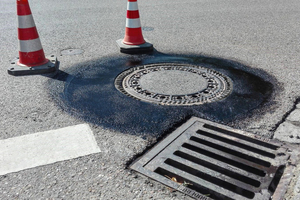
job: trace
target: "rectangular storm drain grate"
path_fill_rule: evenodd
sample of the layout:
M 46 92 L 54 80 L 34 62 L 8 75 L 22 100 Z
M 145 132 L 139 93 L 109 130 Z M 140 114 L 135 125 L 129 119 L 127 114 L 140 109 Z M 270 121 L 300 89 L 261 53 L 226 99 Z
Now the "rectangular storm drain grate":
M 138 160 L 129 167 L 170 187 L 180 191 L 196 199 L 207 200 L 211 199 L 232 200 L 245 200 L 252 199 L 257 200 L 282 199 L 285 193 L 293 175 L 297 160 L 298 149 L 289 144 L 284 144 L 280 142 L 260 137 L 256 135 L 198 118 L 193 117 L 154 147 Z

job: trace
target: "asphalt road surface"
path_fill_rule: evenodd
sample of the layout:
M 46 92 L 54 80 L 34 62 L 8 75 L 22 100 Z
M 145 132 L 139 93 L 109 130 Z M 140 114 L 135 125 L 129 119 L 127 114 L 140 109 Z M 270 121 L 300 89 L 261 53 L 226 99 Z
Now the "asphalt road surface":
M 143 34 L 154 46 L 155 50 L 152 55 L 128 55 L 120 53 L 116 41 L 124 37 L 127 1 L 117 0 L 113 1 L 95 0 L 78 1 L 64 0 L 60 1 L 30 0 L 30 5 L 43 47 L 46 55 L 56 54 L 59 61 L 59 70 L 57 74 L 14 77 L 8 74 L 7 69 L 18 54 L 16 1 L 0 0 L 0 61 L 2 68 L 0 90 L 0 137 L 1 141 L 17 137 L 83 124 L 85 132 L 93 135 L 98 147 L 86 154 L 69 155 L 55 160 L 56 147 L 49 145 L 50 152 L 36 151 L 45 161 L 40 164 L 0 175 L 0 199 L 188 199 L 190 198 L 126 168 L 134 158 L 191 116 L 197 116 L 271 138 L 280 124 L 296 105 L 300 96 L 299 62 L 300 39 L 300 1 L 267 0 L 263 1 L 253 0 L 246 1 L 230 0 L 178 0 L 168 1 L 164 0 L 138 1 Z M 234 79 L 235 96 L 213 104 L 205 104 L 198 107 L 166 107 L 138 101 L 119 93 L 113 86 L 114 77 L 130 67 L 158 62 L 178 62 L 211 66 Z M 7 150 L 6 154 L 11 154 L 13 162 L 20 160 L 16 153 L 11 153 L 12 147 Z M 62 143 L 81 142 L 75 138 L 71 140 L 64 138 Z M 37 142 L 31 148 L 42 148 L 44 143 Z M 48 161 L 48 153 L 54 156 L 53 162 Z M 95 144 L 91 138 L 88 142 Z M 30 159 L 36 156 L 31 154 Z

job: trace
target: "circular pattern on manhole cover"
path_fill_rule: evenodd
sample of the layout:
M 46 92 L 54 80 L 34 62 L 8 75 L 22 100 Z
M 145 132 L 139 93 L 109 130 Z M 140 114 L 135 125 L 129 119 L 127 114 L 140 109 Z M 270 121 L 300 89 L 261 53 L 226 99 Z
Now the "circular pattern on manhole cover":
M 154 64 L 135 67 L 127 70 L 118 75 L 115 81 L 115 85 L 118 90 L 123 93 L 138 100 L 165 105 L 197 105 L 217 101 L 227 97 L 232 92 L 232 82 L 230 78 L 219 72 L 208 68 L 193 65 L 172 63 L 162 63 L 160 64 Z

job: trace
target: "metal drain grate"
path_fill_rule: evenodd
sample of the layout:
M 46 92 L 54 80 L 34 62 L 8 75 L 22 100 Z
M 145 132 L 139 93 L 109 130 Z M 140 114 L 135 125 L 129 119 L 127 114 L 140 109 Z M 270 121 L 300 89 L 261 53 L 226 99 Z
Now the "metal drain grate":
M 241 200 L 252 199 L 257 200 L 282 199 L 285 193 L 292 176 L 296 160 L 296 156 L 299 152 L 299 150 L 277 141 L 259 137 L 253 134 L 238 130 L 194 117 L 193 117 L 158 144 L 142 157 L 129 167 L 170 187 L 178 190 L 196 199 L 203 199 Z

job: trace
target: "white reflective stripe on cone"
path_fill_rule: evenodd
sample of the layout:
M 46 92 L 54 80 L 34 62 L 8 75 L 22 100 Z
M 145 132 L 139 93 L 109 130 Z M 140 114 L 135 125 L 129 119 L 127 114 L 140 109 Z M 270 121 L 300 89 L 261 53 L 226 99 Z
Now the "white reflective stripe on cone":
M 139 18 L 135 19 L 131 19 L 127 18 L 126 21 L 126 27 L 129 28 L 137 28 L 141 27 L 141 23 Z
M 35 22 L 34 24 L 33 16 L 31 15 L 24 15 L 22 16 L 18 16 L 18 28 L 30 28 L 35 27 Z
M 138 10 L 138 6 L 137 2 L 128 2 L 127 6 L 127 10 L 132 11 Z
M 19 44 L 20 46 L 19 45 L 20 52 L 34 52 L 42 49 L 42 46 L 39 38 L 31 40 L 19 40 Z

